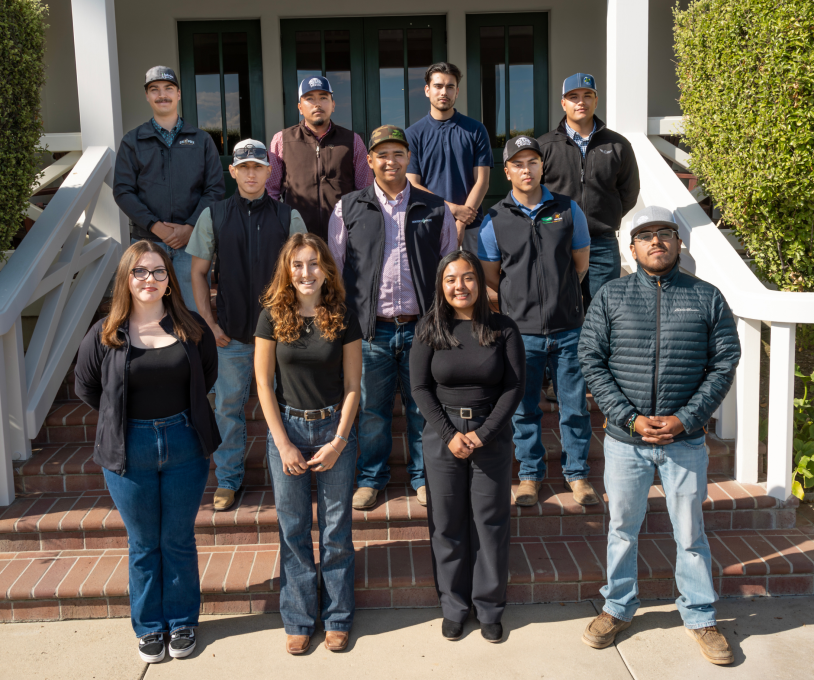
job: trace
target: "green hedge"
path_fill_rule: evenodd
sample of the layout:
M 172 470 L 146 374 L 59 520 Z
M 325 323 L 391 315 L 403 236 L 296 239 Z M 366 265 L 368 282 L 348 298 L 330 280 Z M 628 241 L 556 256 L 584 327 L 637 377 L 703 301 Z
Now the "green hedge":
M 0 184 L 0 250 L 7 250 L 12 238 L 22 225 L 32 185 L 38 174 L 39 139 L 42 133 L 42 123 L 40 115 L 40 89 L 45 80 L 43 61 L 45 46 L 45 29 L 44 16 L 48 8 L 38 0 L 1 0 L 0 5 L 0 166 L 2 173 Z
M 720 208 L 725 223 L 733 228 L 755 261 L 759 275 L 784 290 L 814 291 L 814 0 L 696 0 L 686 10 L 674 9 L 678 77 L 685 120 L 685 140 L 691 148 L 691 168 L 702 186 Z

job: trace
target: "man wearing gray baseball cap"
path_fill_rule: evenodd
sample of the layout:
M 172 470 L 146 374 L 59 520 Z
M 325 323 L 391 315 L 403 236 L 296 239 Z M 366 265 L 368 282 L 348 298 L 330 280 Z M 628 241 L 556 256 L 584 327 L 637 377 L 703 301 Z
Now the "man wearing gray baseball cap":
M 610 517 L 607 551 L 607 583 L 600 591 L 605 599 L 604 611 L 587 626 L 581 640 L 595 649 L 611 646 L 617 633 L 629 627 L 640 604 L 637 585 L 637 538 L 648 506 L 648 494 L 658 470 L 677 547 L 675 570 L 678 597 L 676 604 L 688 635 L 698 643 L 703 656 L 714 665 L 732 664 L 734 655 L 725 637 L 717 630 L 710 547 L 704 529 L 702 503 L 706 499 L 708 459 L 705 442 L 705 425 L 731 388 L 741 351 L 732 312 L 717 287 L 679 270 L 680 232 L 671 210 L 653 205 L 638 212 L 633 219 L 630 249 L 639 266 L 634 274 L 607 283 L 598 292 L 585 316 L 578 352 L 583 375 L 606 420 L 604 481 Z

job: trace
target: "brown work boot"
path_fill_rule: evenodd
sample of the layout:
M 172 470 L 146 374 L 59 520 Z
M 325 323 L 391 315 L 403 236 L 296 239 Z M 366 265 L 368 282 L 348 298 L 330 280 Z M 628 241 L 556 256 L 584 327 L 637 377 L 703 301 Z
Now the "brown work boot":
M 573 492 L 574 501 L 579 504 L 585 506 L 598 504 L 600 501 L 598 495 L 592 486 L 586 479 L 581 480 L 576 480 L 572 482 L 564 481 L 564 488 Z
M 343 631 L 326 631 L 325 646 L 329 651 L 336 652 L 344 651 L 347 648 L 349 640 L 349 632 Z
M 522 479 L 515 495 L 515 504 L 519 506 L 531 506 L 536 504 L 538 500 L 538 492 L 542 485 L 543 481 L 523 480 Z
M 591 621 L 586 628 L 582 636 L 582 641 L 589 646 L 598 649 L 602 649 L 611 645 L 614 641 L 617 634 L 631 626 L 631 622 L 620 620 L 603 611 L 602 613 Z
M 418 503 L 422 506 L 427 506 L 427 499 L 426 486 L 421 486 L 416 490 L 417 498 Z
M 213 503 L 215 511 L 224 511 L 228 509 L 233 505 L 235 497 L 235 491 L 230 489 L 218 488 L 215 493 Z
M 353 495 L 352 504 L 352 508 L 359 510 L 367 510 L 373 507 L 377 501 L 378 490 L 370 487 L 359 487 Z
M 734 655 L 730 645 L 723 634 L 719 632 L 716 626 L 711 626 L 698 629 L 693 629 L 685 628 L 687 634 L 697 642 L 705 659 L 714 664 L 719 665 L 727 665 L 733 663 L 734 659 Z
M 310 648 L 310 636 L 306 635 L 286 635 L 286 650 L 289 654 L 296 655 L 304 654 Z

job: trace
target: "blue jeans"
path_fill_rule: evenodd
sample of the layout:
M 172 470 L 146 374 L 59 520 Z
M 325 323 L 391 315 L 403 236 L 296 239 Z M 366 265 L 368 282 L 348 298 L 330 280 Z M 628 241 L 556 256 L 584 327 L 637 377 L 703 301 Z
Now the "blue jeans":
M 676 583 L 681 594 L 675 602 L 686 628 L 694 629 L 716 625 L 716 613 L 713 604 L 717 599 L 712 580 L 710 547 L 704 531 L 702 504 L 707 495 L 707 476 L 708 458 L 704 435 L 663 446 L 626 444 L 606 435 L 604 448 L 605 460 L 604 482 L 609 501 L 610 523 L 607 552 L 608 584 L 600 590 L 605 599 L 604 611 L 619 619 L 630 622 L 639 606 L 637 576 L 638 535 L 647 509 L 648 492 L 654 480 L 654 470 L 658 469 L 677 546 L 676 567 Z
M 561 461 L 565 479 L 570 482 L 587 478 L 591 469 L 587 461 L 591 434 L 591 428 L 586 395 L 587 389 L 577 357 L 577 350 L 581 328 L 548 335 L 522 335 L 526 356 L 526 373 L 525 394 L 512 420 L 516 458 L 520 464 L 519 476 L 521 480 L 543 481 L 546 472 L 545 449 L 541 441 L 541 420 L 543 413 L 539 406 L 544 370 L 549 366 L 559 404 L 560 437 L 562 448 Z
M 132 625 L 138 638 L 150 634 L 197 626 L 201 599 L 194 524 L 207 481 L 209 462 L 202 452 L 198 436 L 186 412 L 160 420 L 128 420 L 126 440 L 126 472 L 122 475 L 103 469 L 107 486 L 127 529 L 129 552 L 129 583 Z
M 218 377 L 214 387 L 215 393 L 215 410 L 216 422 L 223 441 L 214 454 L 218 487 L 235 491 L 239 490 L 243 479 L 247 432 L 244 408 L 249 395 L 254 369 L 254 344 L 248 344 L 232 339 L 226 347 L 218 347 Z
M 388 461 L 392 448 L 392 417 L 396 385 L 400 386 L 401 398 L 406 410 L 408 442 L 410 458 L 407 468 L 414 490 L 425 485 L 422 445 L 422 433 L 425 421 L 411 395 L 409 371 L 409 357 L 415 329 L 415 322 L 398 325 L 394 323 L 376 322 L 375 339 L 371 341 L 362 340 L 363 366 L 359 415 L 359 449 L 357 486 L 383 490 L 391 477 Z
M 619 242 L 615 233 L 591 237 L 589 268 L 588 272 L 581 284 L 585 310 L 603 285 L 609 281 L 621 278 L 621 255 L 619 249 Z
M 267 440 L 267 458 L 272 480 L 280 533 L 281 586 L 280 609 L 286 633 L 290 635 L 313 635 L 318 612 L 317 573 L 314 557 L 312 533 L 312 472 L 290 477 L 284 474 L 278 450 L 269 432 Z M 354 570 L 355 558 L 352 537 L 352 505 L 354 466 L 357 447 L 355 425 L 348 436 L 348 443 L 332 469 L 315 473 L 317 484 L 317 516 L 319 532 L 321 587 L 321 620 L 326 631 L 350 631 L 355 611 L 354 584 Z M 324 420 L 308 421 L 289 414 L 289 407 L 280 405 L 281 415 L 288 438 L 307 461 L 324 445 L 334 438 L 341 416 L 337 411 Z
M 181 289 L 180 291 L 173 291 L 173 295 L 180 292 L 187 308 L 192 311 L 199 313 L 193 294 L 191 279 L 191 256 L 187 254 L 185 249 L 174 249 L 162 242 L 154 242 L 165 251 L 169 256 Z M 131 238 L 131 245 L 137 243 L 140 239 Z

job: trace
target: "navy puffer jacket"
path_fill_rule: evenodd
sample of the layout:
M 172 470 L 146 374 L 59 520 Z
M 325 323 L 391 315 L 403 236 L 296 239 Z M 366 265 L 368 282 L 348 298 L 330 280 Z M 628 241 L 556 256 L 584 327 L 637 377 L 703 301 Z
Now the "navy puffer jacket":
M 740 356 L 740 345 L 732 313 L 720 291 L 713 285 L 680 271 L 677 266 L 664 276 L 649 276 L 640 267 L 635 274 L 612 281 L 603 286 L 589 307 L 582 330 L 578 353 L 583 374 L 594 398 L 607 419 L 606 432 L 620 441 L 641 444 L 641 437 L 637 432 L 632 439 L 626 423 L 634 413 L 649 416 L 675 415 L 685 428 L 674 440 L 696 437 L 730 390 Z

